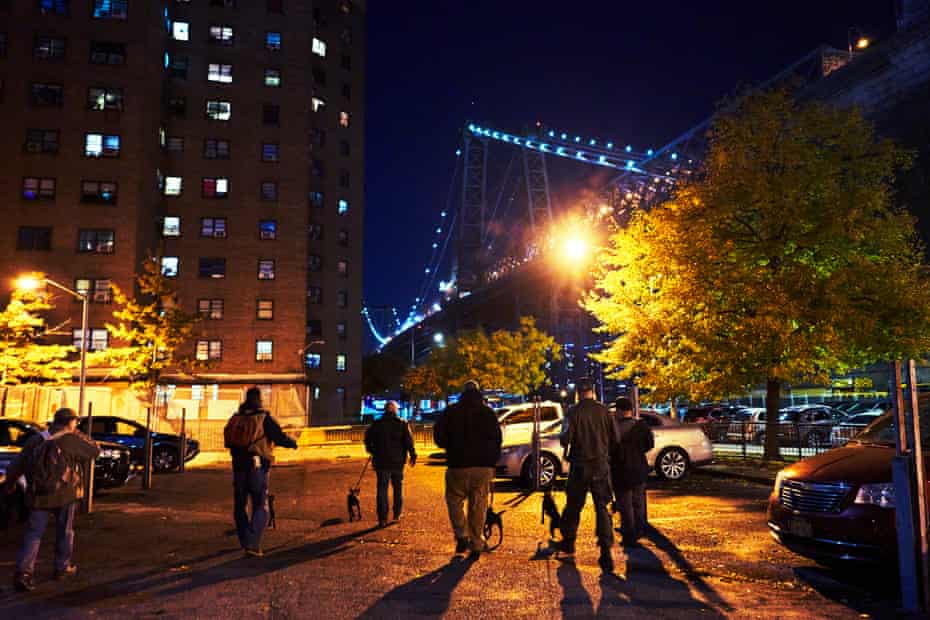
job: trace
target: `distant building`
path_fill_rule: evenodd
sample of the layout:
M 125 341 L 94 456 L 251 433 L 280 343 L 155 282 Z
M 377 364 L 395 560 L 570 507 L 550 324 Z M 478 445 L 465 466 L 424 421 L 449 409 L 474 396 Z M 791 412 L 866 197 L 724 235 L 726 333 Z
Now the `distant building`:
M 236 400 L 244 386 L 262 384 L 279 411 L 303 420 L 305 403 L 312 402 L 312 423 L 339 422 L 358 416 L 360 398 L 366 6 L 365 0 L 0 0 L 0 155 L 1 263 L 8 278 L 25 271 L 42 271 L 59 282 L 91 293 L 91 349 L 110 346 L 104 324 L 111 316 L 110 284 L 129 290 L 140 262 L 151 253 L 176 281 L 184 309 L 204 315 L 190 352 L 213 364 L 202 376 L 167 376 L 174 397 L 183 401 Z M 58 295 L 52 325 L 67 322 L 62 341 L 80 326 L 80 304 Z

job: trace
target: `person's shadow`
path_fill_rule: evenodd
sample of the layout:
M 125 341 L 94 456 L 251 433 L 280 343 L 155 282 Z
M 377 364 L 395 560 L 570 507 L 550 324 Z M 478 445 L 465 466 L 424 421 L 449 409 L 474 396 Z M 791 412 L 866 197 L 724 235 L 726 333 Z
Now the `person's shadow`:
M 359 616 L 359 618 L 396 618 L 421 616 L 442 617 L 449 608 L 452 593 L 476 560 L 469 558 L 463 558 L 456 556 L 447 564 L 427 574 L 392 589 Z
M 556 571 L 558 581 L 563 590 L 560 606 L 562 617 L 573 617 L 590 618 L 595 616 L 593 602 L 582 582 L 581 576 L 574 562 L 562 561 Z

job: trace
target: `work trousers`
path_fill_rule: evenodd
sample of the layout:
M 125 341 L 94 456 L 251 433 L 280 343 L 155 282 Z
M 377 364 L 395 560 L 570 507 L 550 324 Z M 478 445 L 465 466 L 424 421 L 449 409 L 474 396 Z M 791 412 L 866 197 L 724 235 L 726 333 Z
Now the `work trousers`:
M 466 467 L 464 468 L 448 468 L 446 474 L 446 500 L 451 524 L 457 540 L 469 539 L 472 551 L 482 551 L 485 545 L 484 530 L 490 485 L 493 478 L 494 469 L 489 467 Z M 463 507 L 467 500 L 467 517 Z
M 377 514 L 379 522 L 387 520 L 389 502 L 388 501 L 388 489 L 389 483 L 392 488 L 393 494 L 393 515 L 394 519 L 400 518 L 402 512 L 403 502 L 403 478 L 404 474 L 403 467 L 395 469 L 376 470 L 377 480 L 377 491 L 376 502 Z
M 621 488 L 616 491 L 616 499 L 621 518 L 621 532 L 624 542 L 630 543 L 634 542 L 645 535 L 646 523 L 646 483 L 641 483 L 625 488 Z
M 611 497 L 611 491 L 609 470 L 606 464 L 590 463 L 571 463 L 566 489 L 566 504 L 562 514 L 560 528 L 566 546 L 573 550 L 580 520 L 580 515 L 586 501 L 586 495 L 590 492 L 594 503 L 596 519 L 596 533 L 599 546 L 608 548 L 612 546 L 614 541 L 611 515 L 608 507 Z
M 33 575 L 42 537 L 47 528 L 50 517 L 54 514 L 56 522 L 56 534 L 55 571 L 60 573 L 70 565 L 73 550 L 74 536 L 73 524 L 77 502 L 75 501 L 58 508 L 42 509 L 32 509 L 29 516 L 22 545 L 17 557 L 16 572 L 23 575 Z
M 269 470 L 254 466 L 248 470 L 234 471 L 234 518 L 239 542 L 243 549 L 260 550 L 263 532 L 269 520 L 268 491 Z M 251 517 L 248 513 L 247 507 L 251 502 Z

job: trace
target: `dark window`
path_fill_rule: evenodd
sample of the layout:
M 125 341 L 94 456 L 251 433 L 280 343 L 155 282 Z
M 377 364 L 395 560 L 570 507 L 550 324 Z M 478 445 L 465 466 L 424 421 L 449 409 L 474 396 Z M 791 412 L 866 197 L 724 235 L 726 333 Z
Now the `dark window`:
M 323 260 L 321 256 L 316 254 L 312 254 L 308 256 L 308 269 L 312 272 L 319 272 L 322 270 Z
M 167 105 L 168 113 L 172 116 L 182 118 L 186 116 L 186 97 L 173 97 L 168 99 Z
M 57 153 L 59 150 L 59 130 L 33 129 L 27 129 L 26 134 L 26 138 L 24 147 L 27 152 L 32 153 Z
M 280 106 L 273 104 L 263 104 L 262 109 L 262 118 L 263 124 L 270 125 L 279 125 L 280 119 Z
M 176 56 L 171 59 L 169 65 L 169 74 L 173 77 L 183 79 L 187 78 L 189 66 L 189 59 L 186 57 Z
M 343 139 L 340 143 L 340 154 L 343 156 L 349 156 L 351 151 L 350 143 Z
M 321 177 L 325 176 L 325 164 L 323 160 L 313 159 L 311 162 L 311 175 L 315 177 Z
M 348 291 L 344 290 L 340 290 L 337 294 L 337 306 L 341 308 L 346 308 L 348 305 Z
M 324 193 L 317 191 L 309 191 L 309 202 L 311 207 L 318 208 L 324 208 Z
M 310 142 L 312 148 L 323 148 L 326 143 L 326 134 L 325 130 L 318 128 L 312 128 L 310 131 Z
M 224 299 L 198 299 L 198 313 L 200 316 L 209 320 L 219 320 L 223 318 L 224 308 Z
M 123 110 L 123 89 L 119 88 L 93 87 L 88 89 L 87 105 L 88 109 L 97 111 L 110 110 L 115 110 L 119 111 Z
M 341 39 L 344 44 L 348 46 L 352 44 L 353 36 L 351 27 L 344 27 L 341 34 Z
M 323 239 L 323 224 L 313 223 L 315 224 L 310 224 L 308 229 L 309 239 L 313 241 L 318 241 Z
M 4 57 L 7 55 L 8 43 L 8 38 L 5 32 L 0 34 L 0 57 Z
M 63 87 L 59 84 L 32 83 L 31 88 L 31 100 L 33 105 L 42 106 L 57 106 L 59 107 L 63 105 Z
M 257 301 L 256 318 L 260 320 L 272 320 L 274 317 L 274 305 L 273 300 L 258 299 Z
M 128 0 L 94 0 L 93 11 L 92 16 L 96 19 L 128 20 Z
M 268 13 L 279 14 L 283 14 L 284 10 L 283 5 L 283 0 L 266 0 L 266 8 Z
M 314 67 L 311 72 L 314 83 L 320 86 L 326 86 L 326 74 L 323 69 L 318 67 Z
M 51 241 L 52 227 L 36 227 L 24 226 L 18 228 L 17 243 L 17 250 L 30 251 L 47 251 L 51 250 Z
M 79 229 L 78 248 L 78 253 L 110 254 L 114 253 L 115 247 L 115 231 L 106 229 Z
M 275 261 L 270 259 L 262 259 L 258 261 L 258 272 L 257 276 L 259 280 L 271 280 L 275 279 Z
M 70 0 L 39 0 L 38 3 L 39 9 L 42 14 L 56 14 L 67 15 L 69 12 L 69 8 Z
M 53 178 L 47 178 L 25 177 L 23 180 L 23 186 L 22 195 L 25 200 L 54 200 L 56 191 L 56 180 Z
M 273 202 L 278 200 L 278 186 L 276 181 L 263 181 L 261 184 L 261 199 L 264 201 L 269 201 Z
M 341 93 L 343 97 L 347 99 L 351 99 L 351 85 L 347 83 L 343 83 L 342 86 Z
M 105 181 L 81 181 L 81 195 L 80 202 L 85 203 L 108 204 L 112 205 L 117 203 L 118 187 L 115 182 Z
M 307 336 L 311 338 L 321 338 L 323 334 L 323 328 L 321 320 L 308 320 L 306 328 Z
M 272 51 L 280 51 L 282 43 L 281 32 L 269 31 L 265 33 L 265 49 Z
M 337 335 L 339 339 L 344 340 L 347 338 L 347 323 L 344 321 L 342 321 L 337 324 Z
M 339 183 L 341 187 L 346 188 L 350 187 L 350 173 L 346 170 L 341 170 L 339 177 Z
M 211 278 L 218 279 L 225 278 L 226 272 L 226 259 L 215 257 L 201 257 L 199 260 L 198 274 L 200 278 Z
M 262 143 L 262 150 L 261 159 L 265 162 L 276 162 L 280 161 L 280 154 L 279 145 L 275 143 Z
M 201 218 L 200 237 L 219 238 L 227 238 L 227 223 L 226 218 Z
M 313 20 L 316 26 L 325 26 L 327 23 L 326 17 L 322 11 L 319 7 L 315 7 L 312 11 Z
M 126 63 L 126 44 L 122 43 L 101 41 L 92 41 L 90 44 L 90 62 L 93 64 L 100 64 L 117 65 Z
M 260 240 L 272 240 L 276 239 L 277 224 L 275 220 L 261 220 L 259 223 Z
M 322 304 L 322 299 L 323 297 L 321 288 L 316 286 L 312 286 L 308 288 L 308 292 L 307 294 L 309 303 L 314 304 Z
M 348 247 L 349 243 L 349 234 L 347 230 L 343 229 L 338 231 L 337 240 L 338 244 L 343 247 Z
M 218 139 L 205 139 L 204 144 L 204 158 L 209 159 L 230 159 L 230 143 L 228 140 Z
M 205 198 L 225 198 L 228 194 L 229 184 L 228 179 L 224 178 L 202 178 L 202 196 Z
M 341 55 L 341 67 L 346 70 L 351 70 L 352 63 L 351 56 L 347 55 Z
M 33 53 L 35 58 L 40 59 L 60 59 L 65 57 L 66 47 L 66 39 L 61 37 L 41 36 L 37 36 L 34 40 Z M 1 35 L 3 38 L 3 50 L 5 56 L 5 35 Z
M 184 152 L 184 138 L 179 136 L 167 136 L 165 144 L 165 150 L 169 152 Z
M 235 0 L 209 0 L 209 6 L 231 8 L 235 6 Z

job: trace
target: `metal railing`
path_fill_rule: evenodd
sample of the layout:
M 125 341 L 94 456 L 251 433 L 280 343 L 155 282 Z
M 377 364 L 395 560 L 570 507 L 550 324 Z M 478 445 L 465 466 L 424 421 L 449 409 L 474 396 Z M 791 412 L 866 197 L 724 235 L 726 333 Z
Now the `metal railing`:
M 861 428 L 823 424 L 799 422 L 801 423 L 778 423 L 777 427 L 779 451 L 782 458 L 803 458 L 815 455 L 843 445 L 863 429 Z M 723 455 L 740 456 L 744 458 L 756 458 L 763 455 L 768 428 L 764 422 L 741 422 L 711 421 L 698 424 L 713 444 L 715 453 Z

